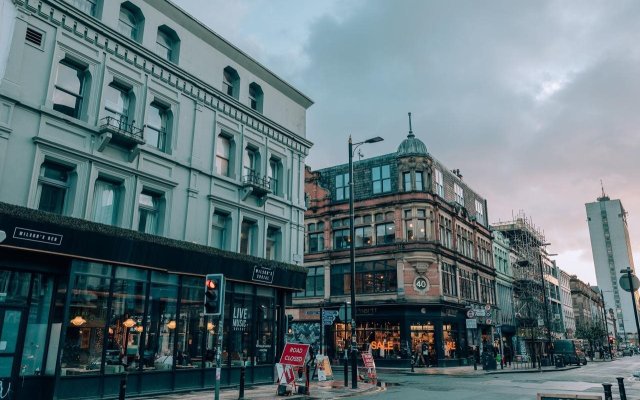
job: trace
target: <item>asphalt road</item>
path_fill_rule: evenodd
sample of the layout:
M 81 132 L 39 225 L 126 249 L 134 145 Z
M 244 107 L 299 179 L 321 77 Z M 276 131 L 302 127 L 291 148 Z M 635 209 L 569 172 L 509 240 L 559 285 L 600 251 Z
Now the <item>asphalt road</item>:
M 460 399 L 487 400 L 506 399 L 515 400 L 536 399 L 537 393 L 587 394 L 604 396 L 602 383 L 612 383 L 614 399 L 619 399 L 616 377 L 624 377 L 625 386 L 628 400 L 640 400 L 640 380 L 633 377 L 633 372 L 640 370 L 640 356 L 620 358 L 612 362 L 591 362 L 586 366 L 573 370 L 538 373 L 484 374 L 486 373 L 441 375 L 412 374 L 404 372 L 379 372 L 379 379 L 387 383 L 387 390 L 373 394 L 369 393 L 365 397 L 378 400 L 389 399 L 409 400 L 414 399 L 437 399 L 456 400 Z

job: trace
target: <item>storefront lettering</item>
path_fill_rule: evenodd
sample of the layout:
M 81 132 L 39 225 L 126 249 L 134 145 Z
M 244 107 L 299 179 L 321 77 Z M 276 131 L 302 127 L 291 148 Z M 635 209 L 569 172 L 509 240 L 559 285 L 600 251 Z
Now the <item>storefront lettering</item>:
M 259 266 L 255 265 L 254 268 L 252 279 L 254 281 L 266 283 L 272 283 L 276 271 L 272 268 L 263 266 Z
M 358 308 L 357 312 L 359 313 L 357 314 L 376 314 L 377 312 L 377 308 L 375 307 L 371 307 L 369 308 Z
M 18 239 L 39 242 L 47 244 L 57 245 L 61 245 L 63 235 L 61 235 L 45 232 L 38 231 L 24 228 L 16 227 L 14 231 L 13 238 Z
M 248 312 L 248 308 L 244 308 L 234 307 L 233 312 L 232 326 L 234 331 L 242 331 L 246 330 L 247 326 Z
M 378 341 L 373 341 L 375 342 L 371 342 L 371 349 L 374 350 L 394 350 L 394 344 L 395 343 L 391 342 L 386 343 Z

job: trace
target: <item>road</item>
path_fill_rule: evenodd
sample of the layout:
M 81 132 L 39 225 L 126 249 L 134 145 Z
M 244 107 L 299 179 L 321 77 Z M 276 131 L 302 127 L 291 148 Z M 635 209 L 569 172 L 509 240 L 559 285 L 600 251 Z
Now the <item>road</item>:
M 379 379 L 387 384 L 387 390 L 361 397 L 366 397 L 378 400 L 393 399 L 411 400 L 437 399 L 456 400 L 460 399 L 487 400 L 505 399 L 514 400 L 527 400 L 536 399 L 536 393 L 590 394 L 604 396 L 602 383 L 612 383 L 614 399 L 619 399 L 616 377 L 624 377 L 625 386 L 628 400 L 640 399 L 640 380 L 633 377 L 632 372 L 640 370 L 640 356 L 620 358 L 612 362 L 591 362 L 586 366 L 576 369 L 564 371 L 499 374 L 474 373 L 443 375 L 429 375 L 396 371 L 379 373 Z

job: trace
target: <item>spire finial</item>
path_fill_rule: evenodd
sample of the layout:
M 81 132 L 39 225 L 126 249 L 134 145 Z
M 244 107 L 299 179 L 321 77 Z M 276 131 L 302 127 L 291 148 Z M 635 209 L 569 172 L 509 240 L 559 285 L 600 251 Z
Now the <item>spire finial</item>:
M 411 138 L 415 137 L 415 135 L 413 133 L 412 129 L 411 112 L 408 112 L 409 124 L 409 133 L 408 137 Z

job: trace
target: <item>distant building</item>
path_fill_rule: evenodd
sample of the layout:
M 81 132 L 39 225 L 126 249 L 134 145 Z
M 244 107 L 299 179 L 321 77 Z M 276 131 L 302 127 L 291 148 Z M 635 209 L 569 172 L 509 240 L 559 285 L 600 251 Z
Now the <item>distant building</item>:
M 600 329 L 606 329 L 606 325 L 604 321 L 603 310 L 603 303 L 599 292 L 586 283 L 577 278 L 577 276 L 572 275 L 570 279 L 571 294 L 576 326 L 576 337 L 580 339 L 585 339 L 589 338 L 589 331 L 597 327 Z M 605 343 L 605 337 L 601 336 L 596 339 L 597 343 Z
M 299 339 L 318 344 L 320 332 L 318 317 L 320 307 L 338 310 L 349 300 L 351 292 L 349 254 L 350 240 L 356 245 L 357 340 L 360 350 L 370 350 L 379 364 L 409 366 L 411 354 L 420 355 L 419 363 L 442 366 L 465 365 L 470 345 L 492 344 L 496 321 L 495 273 L 486 201 L 464 181 L 459 171 L 450 171 L 427 151 L 426 145 L 411 132 L 394 153 L 354 162 L 355 238 L 349 238 L 349 178 L 348 163 L 305 173 L 308 202 L 305 265 L 308 269 L 307 290 L 294 296 L 294 325 L 301 333 Z M 350 318 L 342 313 L 323 333 L 328 355 L 340 359 L 351 338 Z M 466 329 L 467 312 L 471 309 L 482 311 L 477 317 L 478 330 Z
M 510 257 L 510 249 L 509 240 L 505 238 L 501 232 L 493 231 L 492 233 L 493 239 L 492 243 L 493 249 L 494 265 L 496 272 L 496 288 L 498 311 L 498 322 L 502 339 L 505 343 L 512 344 L 512 339 L 516 332 L 516 325 L 514 299 L 514 291 L 513 287 L 514 281 L 512 263 L 512 257 Z
M 565 329 L 562 316 L 562 306 L 560 288 L 560 270 L 556 265 L 555 261 L 550 259 L 544 251 L 542 259 L 545 275 L 545 281 L 546 297 L 548 304 L 548 320 L 553 338 L 562 338 L 565 334 Z
M 309 98 L 171 2 L 164 0 L 0 0 L 0 234 L 0 321 L 4 321 L 0 344 L 0 380 L 15 399 L 116 398 L 122 373 L 128 373 L 127 397 L 209 388 L 214 384 L 218 318 L 203 316 L 204 275 L 223 272 L 227 278 L 221 377 L 223 386 L 238 385 L 240 366 L 246 360 L 249 383 L 273 383 L 273 366 L 285 343 L 285 308 L 294 291 L 304 288 L 306 272 L 301 265 L 304 239 L 304 160 L 312 144 L 306 138 L 306 110 L 313 104 Z
M 559 279 L 560 293 L 560 297 L 562 305 L 562 316 L 566 338 L 570 339 L 575 337 L 576 326 L 574 313 L 571 292 L 570 282 L 571 276 L 564 271 L 560 269 Z
M 620 287 L 619 281 L 622 276 L 620 270 L 628 268 L 634 269 L 633 259 L 627 223 L 627 214 L 620 200 L 612 200 L 603 193 L 596 202 L 586 203 L 586 209 L 593 256 L 598 286 L 603 292 L 605 304 L 614 310 L 616 317 L 618 333 L 627 340 L 634 340 L 637 344 L 637 332 L 631 295 Z M 638 303 L 638 295 L 636 291 L 635 296 L 636 305 Z

